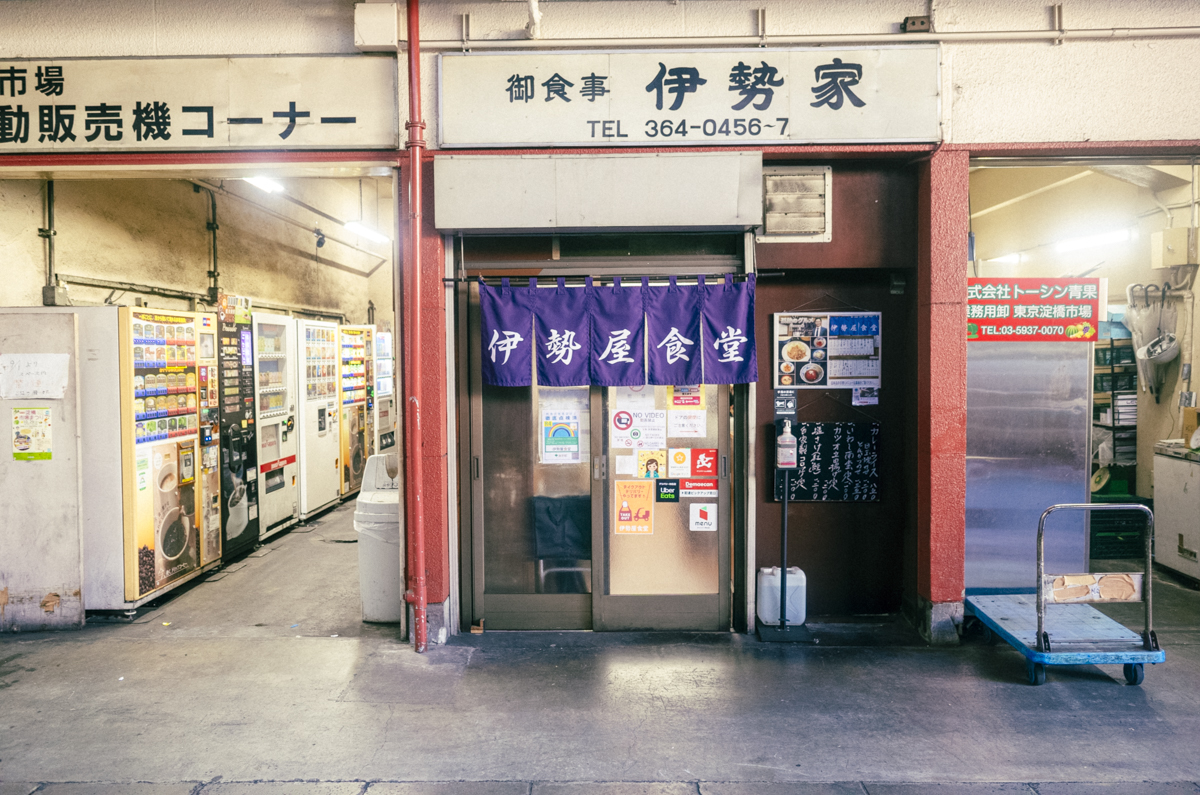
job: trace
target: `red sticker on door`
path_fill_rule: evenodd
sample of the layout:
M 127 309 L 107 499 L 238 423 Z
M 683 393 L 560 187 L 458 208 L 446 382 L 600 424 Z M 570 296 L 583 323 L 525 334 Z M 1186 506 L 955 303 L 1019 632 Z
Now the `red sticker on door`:
M 711 476 L 715 477 L 717 474 L 717 449 L 706 449 L 692 448 L 692 474 L 695 476 Z

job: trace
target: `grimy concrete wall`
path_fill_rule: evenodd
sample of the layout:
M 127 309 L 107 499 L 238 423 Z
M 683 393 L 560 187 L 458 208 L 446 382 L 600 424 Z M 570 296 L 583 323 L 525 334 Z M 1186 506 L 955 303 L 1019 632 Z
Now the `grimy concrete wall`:
M 16 460 L 7 448 L 0 457 L 0 632 L 80 628 L 84 625 L 82 542 L 81 420 L 76 315 L 40 313 L 18 317 L 13 315 L 0 316 L 0 352 L 7 354 L 68 354 L 67 382 L 61 399 L 0 398 L 0 414 L 8 424 L 15 408 L 50 409 L 50 459 L 46 460 Z
M 211 259 L 208 193 L 195 193 L 191 183 L 178 179 L 59 179 L 55 183 L 56 268 L 59 274 L 166 287 L 205 294 Z M 391 244 L 373 243 L 239 180 L 208 180 L 275 211 L 379 254 L 386 259 L 370 278 L 361 274 L 380 264 L 380 259 L 330 241 L 318 249 L 314 233 L 286 224 L 251 205 L 218 193 L 218 264 L 222 290 L 274 305 L 344 314 L 349 322 L 367 323 L 368 302 L 374 301 L 379 326 L 390 328 L 392 321 Z M 0 306 L 40 305 L 46 270 L 45 244 L 36 232 L 44 223 L 44 182 L 32 180 L 0 180 L 0 259 L 6 277 L 0 281 Z M 395 209 L 390 178 L 338 179 L 280 179 L 290 194 L 343 220 L 359 220 L 392 236 Z M 71 285 L 70 292 L 76 302 L 131 304 L 137 294 Z M 148 295 L 151 306 L 186 308 L 186 301 Z

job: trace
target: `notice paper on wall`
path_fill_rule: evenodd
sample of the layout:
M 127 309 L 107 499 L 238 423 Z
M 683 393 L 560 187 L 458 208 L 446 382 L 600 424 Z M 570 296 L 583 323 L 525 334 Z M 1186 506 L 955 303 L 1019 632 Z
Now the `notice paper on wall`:
M 52 460 L 52 420 L 50 408 L 13 408 L 12 413 L 12 448 L 14 460 Z
M 63 399 L 68 381 L 70 354 L 41 353 L 37 354 L 0 354 L 0 399 L 14 400 L 33 399 Z
M 636 476 L 638 463 L 636 455 L 626 455 L 614 454 L 612 458 L 614 465 L 615 474 L 619 476 Z
M 542 414 L 540 441 L 541 464 L 577 464 L 580 460 L 580 414 L 577 410 L 543 409 Z

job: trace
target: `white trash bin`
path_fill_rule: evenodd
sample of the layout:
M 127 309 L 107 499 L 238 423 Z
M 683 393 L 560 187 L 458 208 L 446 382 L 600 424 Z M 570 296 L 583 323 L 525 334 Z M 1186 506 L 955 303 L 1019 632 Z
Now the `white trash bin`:
M 367 461 L 354 515 L 354 528 L 358 537 L 359 573 L 363 622 L 402 623 L 405 610 L 403 598 L 403 555 L 399 518 L 400 479 L 397 469 L 397 454 L 371 455 Z M 397 477 L 389 477 L 388 462 Z

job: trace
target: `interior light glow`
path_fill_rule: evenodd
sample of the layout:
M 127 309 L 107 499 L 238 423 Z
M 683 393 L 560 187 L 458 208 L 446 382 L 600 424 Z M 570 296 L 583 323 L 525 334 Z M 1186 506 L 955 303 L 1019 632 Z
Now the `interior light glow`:
M 284 189 L 281 184 L 273 180 L 263 177 L 250 177 L 243 180 L 268 193 L 282 192 Z
M 1131 241 L 1133 236 L 1128 228 L 1111 232 L 1085 237 L 1066 239 L 1055 244 L 1055 252 L 1064 253 L 1083 249 Z
M 390 242 L 391 239 L 387 236 L 366 226 L 359 222 L 355 221 L 345 222 L 344 226 L 347 230 L 366 238 L 372 241 L 382 243 Z
M 1009 264 L 1019 264 L 1022 256 L 1018 253 L 1011 254 L 986 260 L 988 263 Z

